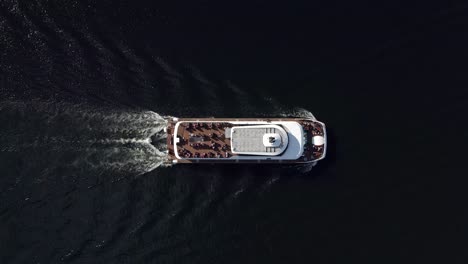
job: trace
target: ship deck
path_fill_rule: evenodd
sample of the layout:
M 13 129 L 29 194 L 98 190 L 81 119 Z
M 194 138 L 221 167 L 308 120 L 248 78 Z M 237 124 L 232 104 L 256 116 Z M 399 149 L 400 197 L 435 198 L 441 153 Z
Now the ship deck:
M 183 121 L 179 125 L 177 131 L 174 131 L 176 122 L 170 121 L 167 128 L 168 161 L 177 160 L 177 163 L 234 163 L 238 162 L 243 163 L 298 163 L 311 162 L 324 154 L 324 148 L 310 145 L 313 135 L 324 135 L 324 131 L 320 123 L 309 120 L 299 119 L 295 120 L 302 124 L 307 136 L 307 142 L 304 148 L 304 154 L 299 160 L 242 160 L 236 159 L 237 154 L 231 152 L 230 139 L 225 137 L 225 129 L 235 126 L 227 120 L 217 121 L 214 119 L 181 119 L 177 122 Z M 174 132 L 180 140 L 177 144 L 177 148 L 174 149 Z M 175 151 L 179 154 L 180 159 L 176 158 Z M 241 121 L 238 119 L 232 119 L 232 121 Z M 281 119 L 290 121 L 293 119 Z M 239 123 L 234 125 L 239 126 Z M 266 121 L 253 119 L 259 121 Z

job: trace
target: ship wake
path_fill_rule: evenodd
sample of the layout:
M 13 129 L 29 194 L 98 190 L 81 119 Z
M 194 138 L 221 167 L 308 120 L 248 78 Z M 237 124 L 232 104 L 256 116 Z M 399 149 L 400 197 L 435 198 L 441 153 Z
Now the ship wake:
M 40 101 L 5 101 L 0 103 L 0 121 L 2 125 L 0 132 L 0 151 L 5 152 L 37 154 L 29 161 L 48 164 L 43 168 L 51 171 L 51 167 L 70 168 L 81 170 L 117 171 L 139 175 L 150 171 L 164 164 L 167 159 L 164 127 L 167 125 L 165 119 L 156 113 L 151 111 L 123 110 L 110 107 L 94 107 L 88 104 L 77 104 Z

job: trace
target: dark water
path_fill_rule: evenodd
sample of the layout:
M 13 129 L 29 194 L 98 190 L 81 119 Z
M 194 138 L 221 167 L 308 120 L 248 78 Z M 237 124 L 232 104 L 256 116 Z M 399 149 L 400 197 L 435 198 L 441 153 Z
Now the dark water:
M 257 0 L 246 5 L 233 2 L 166 3 L 99 1 L 25 1 L 5 0 L 0 2 L 0 263 L 383 263 L 419 262 L 466 263 L 468 245 L 465 166 L 468 46 L 467 5 L 462 3 L 351 2 L 311 2 L 299 5 L 285 2 L 280 5 Z M 162 116 L 201 117 L 255 117 L 308 115 L 309 111 L 328 125 L 330 146 L 328 157 L 311 170 L 301 167 L 219 166 L 159 166 L 165 149 L 162 139 L 152 146 L 146 139 L 158 138 Z

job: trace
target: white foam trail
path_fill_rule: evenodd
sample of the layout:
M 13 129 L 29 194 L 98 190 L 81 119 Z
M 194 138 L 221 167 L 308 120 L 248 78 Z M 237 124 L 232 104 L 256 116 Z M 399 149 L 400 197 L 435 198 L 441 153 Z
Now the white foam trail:
M 46 153 L 54 156 L 58 159 L 63 156 L 67 158 L 68 166 L 83 168 L 103 170 L 115 170 L 140 174 L 150 171 L 162 165 L 167 159 L 165 138 L 166 134 L 163 130 L 167 123 L 165 119 L 155 112 L 147 111 L 127 110 L 92 106 L 88 104 L 74 104 L 63 102 L 41 101 L 37 100 L 28 102 L 16 101 L 0 101 L 0 113 L 4 120 L 10 121 L 0 128 L 0 151 L 6 152 L 37 153 Z M 61 164 L 56 166 L 67 166 L 67 164 Z
M 285 117 L 298 117 L 305 118 L 309 119 L 316 120 L 315 116 L 309 111 L 305 109 L 301 108 L 292 108 L 294 109 L 287 110 L 283 110 L 280 114 L 280 116 Z
M 112 148 L 108 148 L 104 150 L 101 148 L 93 148 L 87 149 L 85 155 L 74 161 L 73 166 L 79 167 L 85 164 L 89 167 L 95 169 L 115 170 L 135 173 L 138 175 L 148 172 L 162 165 L 166 159 L 166 154 L 160 151 L 150 144 L 146 142 L 140 142 L 125 148 L 117 145 Z
M 269 103 L 271 109 L 268 115 L 274 117 L 294 117 L 305 118 L 309 119 L 316 120 L 315 116 L 309 111 L 303 108 L 298 107 L 292 108 L 287 107 L 281 104 L 274 99 L 270 97 L 264 97 L 264 100 Z

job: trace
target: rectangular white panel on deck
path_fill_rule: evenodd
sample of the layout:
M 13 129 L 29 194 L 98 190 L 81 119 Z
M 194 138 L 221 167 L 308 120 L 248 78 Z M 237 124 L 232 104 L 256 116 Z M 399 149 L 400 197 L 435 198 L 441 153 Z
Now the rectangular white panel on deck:
M 277 125 L 262 125 L 258 126 L 242 126 L 232 127 L 231 132 L 231 144 L 232 152 L 237 154 L 258 155 L 274 156 L 282 153 L 288 144 L 288 137 L 284 129 Z

